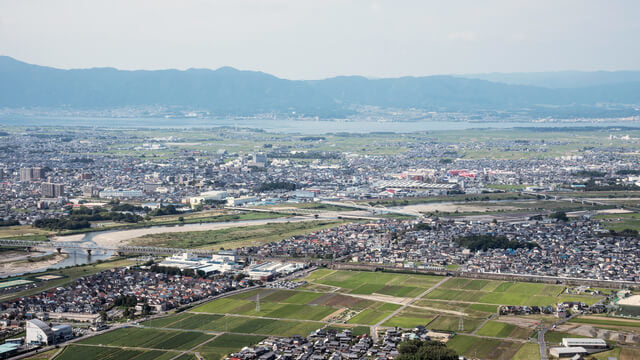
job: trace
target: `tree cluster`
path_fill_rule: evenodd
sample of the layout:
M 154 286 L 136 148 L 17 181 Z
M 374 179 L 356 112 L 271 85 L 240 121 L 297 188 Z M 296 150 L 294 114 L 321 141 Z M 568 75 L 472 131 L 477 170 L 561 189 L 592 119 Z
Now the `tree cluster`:
M 440 342 L 428 340 L 426 341 L 412 340 L 401 343 L 398 347 L 399 356 L 396 357 L 396 360 L 458 360 L 458 354 L 452 349 L 446 347 L 446 345 Z
M 283 181 L 279 181 L 281 182 L 276 182 L 262 183 L 258 190 L 260 192 L 270 191 L 277 190 L 283 190 L 292 191 L 296 189 L 296 184 L 291 182 Z
M 171 215 L 178 214 L 179 212 L 174 205 L 169 205 L 165 206 L 162 206 L 153 210 L 148 214 L 151 216 L 156 216 Z
M 20 225 L 20 223 L 18 220 L 12 219 L 8 219 L 10 220 L 0 220 L 0 227 L 9 226 Z
M 504 236 L 496 236 L 486 234 L 488 235 L 470 235 L 457 238 L 453 241 L 460 246 L 475 251 L 481 250 L 485 251 L 489 249 L 513 249 L 524 248 L 531 249 L 539 246 L 534 242 L 522 242 L 515 240 L 510 240 Z

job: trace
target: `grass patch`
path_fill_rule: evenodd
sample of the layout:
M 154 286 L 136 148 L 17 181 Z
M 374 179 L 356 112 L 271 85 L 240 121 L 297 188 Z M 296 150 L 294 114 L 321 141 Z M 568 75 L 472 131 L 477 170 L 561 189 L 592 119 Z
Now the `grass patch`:
M 524 343 L 516 353 L 513 358 L 513 360 L 540 360 L 540 352 L 538 344 L 528 343 Z
M 260 225 L 230 228 L 217 230 L 184 232 L 178 233 L 164 233 L 147 235 L 131 240 L 131 244 L 143 246 L 157 246 L 187 248 L 206 248 L 210 249 L 233 248 L 262 244 L 316 231 L 336 226 L 343 221 L 301 221 L 299 222 L 271 223 Z

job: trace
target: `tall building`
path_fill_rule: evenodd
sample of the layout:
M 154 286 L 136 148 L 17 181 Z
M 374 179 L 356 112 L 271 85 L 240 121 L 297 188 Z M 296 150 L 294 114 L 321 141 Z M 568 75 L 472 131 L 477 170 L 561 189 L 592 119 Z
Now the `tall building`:
M 252 161 L 250 161 L 246 164 L 249 166 L 263 167 L 267 166 L 268 162 L 267 155 L 263 153 L 254 153 L 252 157 Z
M 63 184 L 59 184 L 48 182 L 44 182 L 41 186 L 41 193 L 43 197 L 52 198 L 62 197 L 64 190 L 64 186 Z
M 35 168 L 21 168 L 20 171 L 20 181 L 25 182 L 31 181 L 38 180 L 42 179 L 44 175 L 44 172 L 42 168 L 38 167 L 33 167 Z
M 98 197 L 100 189 L 92 185 L 86 185 L 82 187 L 83 195 L 85 197 L 91 198 L 92 197 Z

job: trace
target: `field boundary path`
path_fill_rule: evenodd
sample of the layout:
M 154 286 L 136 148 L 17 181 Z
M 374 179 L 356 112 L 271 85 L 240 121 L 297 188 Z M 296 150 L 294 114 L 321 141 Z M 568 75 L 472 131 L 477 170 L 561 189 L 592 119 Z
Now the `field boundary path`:
M 184 351 L 178 354 L 169 360 L 175 360 L 186 354 L 192 353 L 194 354 L 198 353 L 195 350 L 200 347 L 214 340 L 220 336 L 222 334 L 218 334 L 201 343 L 196 345 L 190 349 Z
M 385 322 L 402 311 L 404 310 L 414 302 L 420 299 L 428 294 L 432 291 L 437 288 L 446 281 L 452 277 L 447 276 L 437 283 L 405 304 L 400 307 L 371 327 L 371 335 L 374 342 L 377 342 L 378 338 L 377 328 Z
M 494 313 L 487 318 L 472 332 L 469 334 L 476 336 L 477 331 L 479 330 L 487 324 L 495 315 Z

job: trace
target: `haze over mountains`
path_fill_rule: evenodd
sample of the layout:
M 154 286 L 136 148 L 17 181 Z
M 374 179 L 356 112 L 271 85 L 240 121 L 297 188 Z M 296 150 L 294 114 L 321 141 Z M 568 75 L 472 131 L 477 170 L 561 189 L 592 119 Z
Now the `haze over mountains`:
M 286 80 L 262 72 L 242 71 L 227 67 L 214 70 L 205 69 L 141 71 L 127 71 L 105 68 L 63 70 L 24 63 L 4 55 L 0 60 L 0 107 L 16 108 L 25 107 L 67 107 L 81 109 L 95 109 L 134 106 L 161 105 L 206 110 L 218 115 L 248 115 L 271 112 L 304 114 L 308 116 L 335 117 L 347 116 L 363 106 L 375 106 L 383 108 L 415 108 L 434 111 L 471 112 L 496 111 L 512 111 L 537 116 L 597 117 L 604 116 L 626 116 L 639 114 L 640 94 L 640 72 L 577 72 L 461 75 L 370 79 L 358 76 L 347 76 L 318 80 Z

